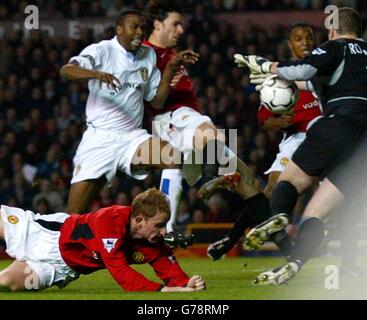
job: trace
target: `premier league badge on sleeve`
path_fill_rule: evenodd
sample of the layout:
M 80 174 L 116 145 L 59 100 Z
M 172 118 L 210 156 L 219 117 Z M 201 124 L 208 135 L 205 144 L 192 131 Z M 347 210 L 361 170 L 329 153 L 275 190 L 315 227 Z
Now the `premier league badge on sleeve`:
M 116 243 L 118 239 L 116 238 L 104 238 L 102 239 L 104 246 L 104 247 L 107 251 L 109 254 L 115 246 Z

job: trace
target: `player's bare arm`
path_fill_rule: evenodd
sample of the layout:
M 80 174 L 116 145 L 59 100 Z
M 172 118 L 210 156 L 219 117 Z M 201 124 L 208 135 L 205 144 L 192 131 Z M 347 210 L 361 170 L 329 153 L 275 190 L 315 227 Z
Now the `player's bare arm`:
M 292 115 L 285 114 L 287 115 L 282 115 L 279 117 L 271 117 L 264 122 L 262 128 L 268 131 L 274 131 L 276 132 L 282 129 L 285 129 L 291 126 L 292 124 Z
M 158 109 L 162 108 L 169 94 L 171 85 L 175 75 L 177 74 L 177 70 L 183 65 L 189 65 L 194 64 L 198 61 L 199 55 L 191 50 L 185 50 L 180 52 L 168 63 L 162 76 L 160 84 L 155 97 L 150 103 L 154 108 Z
M 60 75 L 65 78 L 72 80 L 85 80 L 96 79 L 107 84 L 108 89 L 117 90 L 121 85 L 120 81 L 112 74 L 100 71 L 86 69 L 72 63 L 65 64 L 60 70 Z

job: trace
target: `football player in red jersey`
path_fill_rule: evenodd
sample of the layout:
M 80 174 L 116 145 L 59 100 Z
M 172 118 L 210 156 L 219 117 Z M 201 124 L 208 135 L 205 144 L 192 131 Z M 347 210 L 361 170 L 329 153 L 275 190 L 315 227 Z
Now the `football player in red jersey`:
M 7 248 L 6 252 L 12 257 L 16 259 L 11 265 L 0 273 L 0 290 L 8 290 L 13 291 L 45 289 L 54 285 L 65 287 L 69 282 L 77 279 L 80 274 L 89 274 L 95 271 L 106 268 L 121 287 L 126 291 L 147 291 L 180 292 L 196 291 L 205 289 L 205 283 L 201 277 L 196 275 L 190 278 L 183 271 L 174 257 L 171 250 L 165 245 L 163 237 L 166 233 L 166 224 L 170 216 L 170 209 L 166 196 L 156 189 L 152 188 L 138 195 L 134 200 L 131 207 L 117 205 L 101 209 L 95 212 L 83 215 L 60 213 L 42 215 L 12 207 L 1 206 L 0 213 L 0 238 L 5 240 Z M 141 264 L 149 263 L 163 284 L 150 281 L 141 274 L 130 267 L 131 264 Z
M 290 114 L 279 115 L 271 112 L 263 106 L 260 106 L 258 113 L 258 119 L 261 126 L 268 131 L 275 131 L 284 130 L 284 136 L 282 141 L 279 146 L 279 152 L 275 160 L 270 169 L 265 172 L 269 174 L 267 186 L 264 190 L 265 195 L 270 198 L 273 189 L 279 176 L 291 158 L 294 152 L 305 138 L 307 128 L 312 120 L 321 115 L 320 105 L 315 94 L 312 91 L 300 90 L 298 101 Z M 292 26 L 289 33 L 288 43 L 291 53 L 293 59 L 303 59 L 311 53 L 315 45 L 315 41 L 312 27 L 304 23 L 299 23 Z
M 190 172 L 192 176 L 191 184 L 195 183 L 202 174 L 202 181 L 206 182 L 217 176 L 221 157 L 229 161 L 233 159 L 235 163 L 233 171 L 237 170 L 240 175 L 231 175 L 223 181 L 219 179 L 219 184 L 205 183 L 198 196 L 204 200 L 210 196 L 215 187 L 226 187 L 227 183 L 237 183 L 239 188 L 245 199 L 248 199 L 247 205 L 254 212 L 268 203 L 261 191 L 260 183 L 254 177 L 251 171 L 224 143 L 224 137 L 217 129 L 210 118 L 201 114 L 198 100 L 196 96 L 194 84 L 186 69 L 182 67 L 174 82 L 171 86 L 171 91 L 162 109 L 157 110 L 149 107 L 154 116 L 153 123 L 153 133 L 161 139 L 169 142 L 184 154 L 185 159 L 190 159 L 193 152 L 200 152 L 202 156 L 202 166 L 193 165 Z M 175 49 L 184 32 L 183 25 L 183 11 L 179 1 L 167 0 L 151 0 L 146 6 L 148 37 L 144 44 L 150 46 L 155 50 L 157 57 L 157 66 L 163 73 L 168 62 L 176 53 Z M 171 209 L 172 215 L 167 227 L 168 231 L 172 231 L 182 186 L 182 172 L 178 169 L 169 169 L 162 172 L 160 189 L 169 196 L 171 203 Z M 208 158 L 214 149 L 217 156 L 214 160 Z

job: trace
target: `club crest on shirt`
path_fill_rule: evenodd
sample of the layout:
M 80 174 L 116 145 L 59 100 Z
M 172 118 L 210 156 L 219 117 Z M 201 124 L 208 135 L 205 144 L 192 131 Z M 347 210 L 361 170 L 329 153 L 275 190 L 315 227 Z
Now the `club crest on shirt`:
M 284 157 L 280 160 L 280 164 L 284 166 L 288 164 L 289 163 L 289 159 L 286 157 Z
M 144 67 L 139 70 L 142 80 L 145 82 L 148 80 L 148 69 Z
M 144 261 L 145 257 L 141 252 L 135 251 L 132 256 L 133 260 L 138 263 L 142 263 Z
M 102 238 L 102 239 L 104 246 L 104 247 L 109 254 L 115 246 L 116 243 L 118 239 L 116 238 Z
M 19 221 L 18 217 L 14 216 L 15 215 L 11 215 L 9 216 L 8 217 L 8 222 L 12 224 L 17 224 Z

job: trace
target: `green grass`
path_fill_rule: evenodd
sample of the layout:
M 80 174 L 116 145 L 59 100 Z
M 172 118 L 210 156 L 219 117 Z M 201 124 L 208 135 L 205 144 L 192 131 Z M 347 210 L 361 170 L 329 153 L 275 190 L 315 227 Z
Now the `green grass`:
M 272 257 L 245 258 L 227 258 L 214 262 L 206 258 L 188 259 L 180 259 L 183 269 L 190 275 L 199 274 L 207 281 L 207 291 L 192 293 L 168 293 L 152 292 L 124 293 L 105 269 L 88 276 L 82 276 L 62 290 L 55 287 L 40 292 L 0 293 L 0 300 L 86 300 L 93 299 L 102 300 L 107 299 L 112 300 L 116 299 L 123 300 L 166 300 L 170 299 L 187 300 L 209 300 L 214 299 L 218 300 L 277 299 L 367 299 L 367 277 L 359 278 L 340 278 L 338 290 L 325 290 L 324 283 L 327 275 L 324 271 L 326 266 L 330 264 L 337 264 L 339 259 L 331 258 L 318 258 L 307 264 L 299 275 L 287 285 L 275 287 L 261 287 L 252 285 L 253 277 L 260 272 L 270 269 L 283 263 L 283 259 Z M 149 279 L 156 279 L 150 267 L 145 265 L 135 267 L 138 271 L 143 272 Z M 10 261 L 0 261 L 0 270 L 9 265 Z

